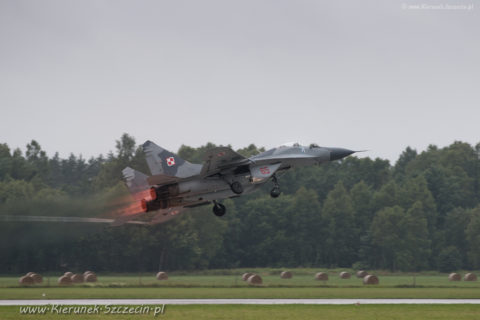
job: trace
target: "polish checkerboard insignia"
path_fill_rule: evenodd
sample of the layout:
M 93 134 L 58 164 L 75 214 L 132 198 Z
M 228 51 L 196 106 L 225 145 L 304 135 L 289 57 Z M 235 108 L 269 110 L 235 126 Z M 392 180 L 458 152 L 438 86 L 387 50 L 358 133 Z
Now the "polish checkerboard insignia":
M 166 160 L 167 164 L 169 167 L 175 165 L 175 161 L 174 157 L 168 157 Z

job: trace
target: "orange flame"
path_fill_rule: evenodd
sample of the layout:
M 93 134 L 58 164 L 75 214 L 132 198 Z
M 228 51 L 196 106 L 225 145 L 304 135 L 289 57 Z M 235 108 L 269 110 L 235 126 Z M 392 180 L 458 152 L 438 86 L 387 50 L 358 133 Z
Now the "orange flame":
M 126 204 L 118 209 L 112 211 L 111 214 L 114 217 L 135 215 L 141 213 L 146 212 L 146 202 L 152 200 L 152 194 L 150 189 L 147 189 L 128 196 L 117 199 L 115 202 L 119 204 Z

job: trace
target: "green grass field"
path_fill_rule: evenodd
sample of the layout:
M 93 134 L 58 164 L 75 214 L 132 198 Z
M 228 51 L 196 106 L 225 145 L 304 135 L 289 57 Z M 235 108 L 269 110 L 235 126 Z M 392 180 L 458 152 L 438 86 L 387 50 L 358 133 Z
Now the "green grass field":
M 336 306 L 332 305 L 204 305 L 172 305 L 166 307 L 164 315 L 157 315 L 156 319 L 246 319 L 360 319 L 406 319 L 410 320 L 419 319 L 478 319 L 480 315 L 480 306 L 474 305 L 361 305 Z M 145 314 L 121 315 L 104 314 L 104 309 L 98 314 L 69 314 L 63 315 L 48 313 L 43 315 L 33 314 L 20 314 L 19 307 L 0 307 L 0 319 L 4 320 L 17 319 L 42 319 L 46 320 L 79 319 L 90 319 L 94 320 L 103 319 L 154 319 L 153 311 Z
M 247 283 L 241 279 L 241 275 L 248 270 L 239 269 L 235 270 L 213 270 L 195 273 L 177 272 L 169 273 L 169 279 L 165 281 L 156 281 L 154 273 L 146 273 L 134 275 L 130 274 L 98 274 L 98 283 L 78 284 L 74 287 L 192 287 L 208 287 L 221 288 L 248 287 Z M 291 270 L 294 275 L 292 279 L 281 279 L 279 275 L 281 271 L 280 269 L 256 269 L 247 271 L 255 272 L 263 277 L 263 287 L 314 287 L 364 287 L 362 280 L 355 277 L 353 271 L 349 270 L 352 274 L 351 279 L 340 279 L 339 274 L 340 270 L 328 270 L 329 281 L 318 281 L 314 280 L 315 273 L 321 270 L 313 269 L 295 269 Z M 380 272 L 371 272 L 379 277 L 380 283 L 377 287 L 417 287 L 480 288 L 480 281 L 468 282 L 464 281 L 454 282 L 448 281 L 448 275 L 433 272 L 420 274 L 415 276 L 411 274 Z M 0 288 L 19 287 L 18 280 L 21 275 L 15 276 L 0 276 Z M 44 281 L 41 287 L 57 287 L 57 280 L 60 274 L 44 275 Z
M 362 281 L 354 276 L 350 279 L 340 279 L 338 275 L 340 270 L 329 270 L 329 281 L 314 281 L 315 269 L 293 269 L 294 278 L 290 279 L 283 279 L 279 278 L 280 269 L 259 269 L 253 270 L 263 277 L 263 285 L 259 287 L 249 287 L 247 283 L 241 280 L 241 274 L 247 270 L 241 270 L 214 270 L 193 273 L 179 272 L 173 272 L 169 274 L 169 279 L 165 281 L 157 281 L 154 274 L 126 275 L 106 275 L 98 274 L 98 283 L 79 284 L 68 287 L 59 287 L 56 282 L 59 275 L 52 275 L 44 276 L 44 284 L 30 287 L 23 287 L 18 284 L 18 277 L 6 276 L 0 278 L 0 299 L 49 299 L 126 298 L 270 298 L 419 298 L 480 299 L 480 282 L 448 282 L 447 275 L 433 272 L 416 275 L 414 288 L 414 278 L 412 274 L 393 274 L 386 272 L 374 272 L 380 277 L 380 284 L 375 286 L 364 286 Z
M 355 277 L 348 279 L 342 279 L 338 276 L 339 270 L 329 270 L 329 281 L 318 281 L 314 280 L 315 269 L 292 269 L 294 275 L 292 279 L 280 279 L 280 269 L 257 269 L 253 270 L 263 277 L 263 285 L 259 287 L 249 287 L 247 283 L 241 279 L 241 274 L 247 270 L 214 270 L 193 273 L 179 272 L 173 272 L 169 274 L 169 279 L 165 281 L 157 281 L 154 274 L 124 275 L 98 275 L 99 282 L 63 287 L 58 286 L 56 281 L 59 275 L 52 275 L 44 276 L 44 284 L 30 287 L 23 287 L 18 284 L 18 277 L 7 276 L 0 277 L 0 299 L 86 299 L 91 298 L 106 299 L 110 298 L 120 299 L 150 298 L 165 299 L 228 298 L 261 298 L 265 299 L 284 298 L 402 298 L 414 298 L 425 299 L 429 298 L 446 299 L 480 299 L 480 283 L 463 281 L 455 282 L 448 281 L 446 274 L 432 273 L 423 273 L 415 276 L 415 281 L 412 274 L 393 274 L 386 272 L 374 272 L 380 277 L 380 284 L 375 286 L 366 286 L 362 284 L 362 280 Z
M 18 276 L 0 276 L 0 299 L 123 299 L 160 298 L 167 299 L 230 298 L 261 298 L 266 299 L 285 298 L 405 298 L 480 299 L 480 282 L 449 282 L 446 274 L 431 272 L 415 275 L 409 274 L 381 272 L 371 272 L 379 276 L 380 284 L 376 286 L 364 286 L 362 281 L 354 276 L 350 279 L 340 279 L 338 274 L 340 270 L 328 270 L 329 280 L 325 282 L 314 280 L 314 273 L 324 270 L 308 269 L 293 269 L 294 278 L 290 279 L 279 279 L 280 269 L 264 269 L 248 270 L 239 269 L 235 270 L 214 270 L 190 273 L 184 272 L 171 272 L 167 281 L 157 281 L 154 274 L 98 274 L 98 283 L 78 284 L 73 286 L 63 287 L 57 285 L 58 274 L 44 275 L 44 284 L 30 287 L 23 287 L 18 284 Z M 169 305 L 165 313 L 156 318 L 185 319 L 334 319 L 480 319 L 480 305 L 287 305 Z M 0 307 L 0 320 L 17 319 L 57 319 L 144 319 L 154 317 L 152 312 L 146 314 L 114 315 L 102 313 L 92 315 L 58 314 L 48 313 L 43 315 L 33 314 L 20 314 L 20 307 Z M 257 287 L 249 287 L 241 278 L 242 272 L 252 271 L 262 275 L 264 285 Z

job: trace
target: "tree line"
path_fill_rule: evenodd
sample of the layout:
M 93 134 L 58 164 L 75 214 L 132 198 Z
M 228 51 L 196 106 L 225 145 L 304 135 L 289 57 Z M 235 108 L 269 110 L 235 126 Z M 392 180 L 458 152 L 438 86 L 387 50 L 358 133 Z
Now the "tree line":
M 291 170 L 279 178 L 282 194 L 277 200 L 269 197 L 269 183 L 255 193 L 224 202 L 228 209 L 227 214 L 220 218 L 213 215 L 210 206 L 194 208 L 168 223 L 152 226 L 125 225 L 116 228 L 105 225 L 76 223 L 0 222 L 0 273 L 21 273 L 32 270 L 40 272 L 68 269 L 125 272 L 245 267 L 347 267 L 409 271 L 432 270 L 446 271 L 480 268 L 480 143 L 474 146 L 461 141 L 442 148 L 432 145 L 420 153 L 407 146 L 393 166 L 388 160 L 351 157 L 322 165 Z M 149 173 L 143 153 L 133 137 L 125 133 L 116 143 L 116 151 L 88 160 L 73 154 L 63 160 L 58 154 L 48 157 L 37 141 L 29 142 L 24 153 L 17 149 L 11 150 L 7 144 L 0 144 L 0 215 L 110 217 L 129 200 L 127 191 L 121 179 L 121 170 L 127 166 Z M 209 143 L 198 148 L 182 145 L 177 153 L 180 157 L 195 163 L 201 163 L 205 151 L 216 145 Z M 245 156 L 250 156 L 264 150 L 252 144 L 236 151 Z

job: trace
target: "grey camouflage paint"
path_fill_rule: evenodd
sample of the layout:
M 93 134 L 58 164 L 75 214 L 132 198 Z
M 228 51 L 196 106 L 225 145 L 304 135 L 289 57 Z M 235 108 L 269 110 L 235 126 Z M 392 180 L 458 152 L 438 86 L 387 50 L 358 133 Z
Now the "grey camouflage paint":
M 146 141 L 143 145 L 143 149 L 146 155 L 146 160 L 152 175 L 163 174 L 163 175 L 179 177 L 180 178 L 184 178 L 198 174 L 203 166 L 196 164 L 192 164 L 173 153 L 158 146 L 150 141 Z
M 316 145 L 304 146 L 297 144 L 274 148 L 249 158 L 244 157 L 227 147 L 218 147 L 207 151 L 203 164 L 193 164 L 164 149 L 150 141 L 146 141 L 143 146 L 148 166 L 153 176 L 149 177 L 130 168 L 125 168 L 122 172 L 127 184 L 133 194 L 153 187 L 157 194 L 156 199 L 149 201 L 146 210 L 157 212 L 156 218 L 150 223 L 160 223 L 170 219 L 173 212 L 178 213 L 190 207 L 206 204 L 213 201 L 229 198 L 238 197 L 240 194 L 234 192 L 231 186 L 234 182 L 241 185 L 243 190 L 241 194 L 245 194 L 255 191 L 260 186 L 275 177 L 275 173 L 287 170 L 294 167 L 319 164 L 343 158 L 355 152 L 349 149 L 320 147 Z M 150 185 L 149 181 L 165 181 L 165 184 Z

